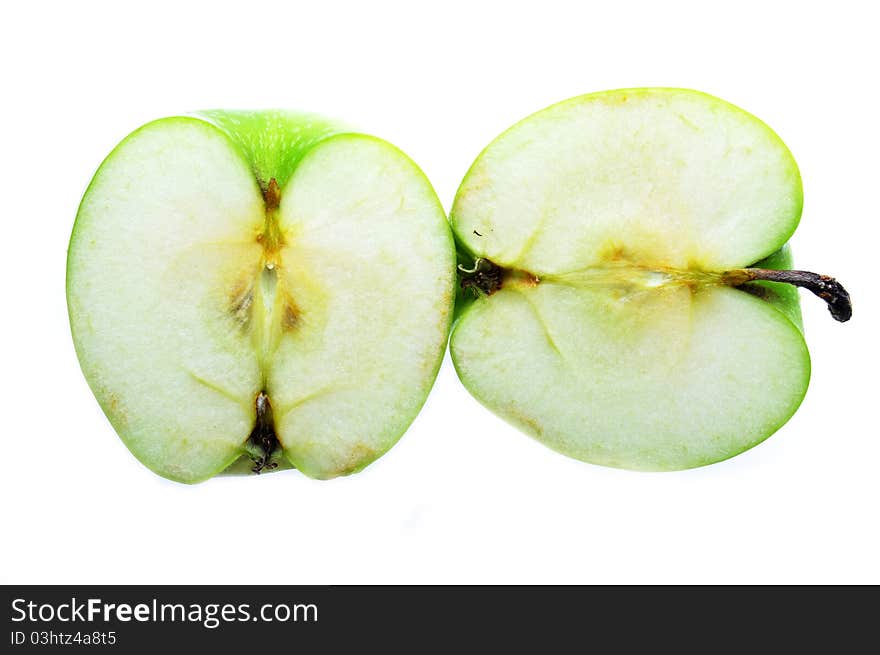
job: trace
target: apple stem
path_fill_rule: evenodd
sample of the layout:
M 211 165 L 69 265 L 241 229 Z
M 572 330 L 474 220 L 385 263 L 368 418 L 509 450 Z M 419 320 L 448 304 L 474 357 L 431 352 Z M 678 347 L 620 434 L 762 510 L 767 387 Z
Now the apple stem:
M 852 315 L 852 306 L 849 294 L 839 282 L 830 276 L 818 274 L 806 271 L 791 270 L 758 269 L 748 268 L 730 271 L 722 275 L 722 279 L 725 283 L 737 286 L 753 281 L 765 281 L 789 284 L 807 289 L 826 302 L 830 313 L 835 320 L 842 322 L 848 321 Z
M 278 442 L 274 427 L 274 422 L 272 410 L 269 398 L 265 391 L 261 391 L 257 396 L 255 401 L 256 415 L 255 425 L 249 437 L 249 443 L 262 454 L 258 457 L 251 458 L 255 461 L 251 471 L 258 474 L 265 470 L 271 470 L 277 467 L 278 463 L 271 461 L 271 457 L 278 448 Z

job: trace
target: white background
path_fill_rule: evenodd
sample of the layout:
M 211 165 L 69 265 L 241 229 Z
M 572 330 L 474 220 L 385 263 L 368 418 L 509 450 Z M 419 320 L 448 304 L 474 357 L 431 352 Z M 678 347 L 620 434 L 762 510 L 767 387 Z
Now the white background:
M 877 428 L 878 299 L 878 41 L 869 3 L 750 2 L 453 3 L 311 2 L 161 3 L 5 3 L 0 11 L 2 246 L 2 473 L 0 477 L 0 582 L 62 583 L 769 582 L 880 582 L 880 432 Z M 814 371 L 810 390 L 799 413 L 769 441 L 727 462 L 682 473 L 648 474 L 605 469 L 568 459 L 534 442 L 480 407 L 461 386 L 447 360 L 425 408 L 398 446 L 360 475 L 328 482 L 312 481 L 295 472 L 210 481 L 192 488 L 159 479 L 131 456 L 106 421 L 80 373 L 69 334 L 64 293 L 66 247 L 80 196 L 101 159 L 130 131 L 153 118 L 204 108 L 290 107 L 332 114 L 399 145 L 423 167 L 448 210 L 461 176 L 484 145 L 513 122 L 553 102 L 590 91 L 644 85 L 688 86 L 723 97 L 761 117 L 782 136 L 799 161 L 805 186 L 805 211 L 793 245 L 798 266 L 833 274 L 849 285 L 856 316 L 845 326 L 832 321 L 821 302 L 801 294 Z

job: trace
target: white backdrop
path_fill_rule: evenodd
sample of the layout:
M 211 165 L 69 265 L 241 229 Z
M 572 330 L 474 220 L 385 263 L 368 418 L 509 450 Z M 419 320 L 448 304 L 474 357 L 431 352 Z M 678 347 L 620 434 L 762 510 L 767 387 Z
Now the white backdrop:
M 2 436 L 5 454 L 0 479 L 0 582 L 66 583 L 765 582 L 880 582 L 877 301 L 878 47 L 869 3 L 541 2 L 528 3 L 244 2 L 152 2 L 5 3 L 0 11 L 2 216 Z M 798 266 L 838 276 L 854 295 L 855 319 L 843 326 L 832 321 L 821 302 L 802 292 L 805 325 L 813 362 L 812 386 L 798 414 L 769 441 L 727 462 L 682 473 L 648 474 L 605 469 L 565 458 L 532 441 L 479 406 L 460 385 L 447 358 L 424 411 L 395 449 L 357 476 L 328 482 L 312 481 L 295 472 L 213 480 L 191 488 L 159 479 L 131 456 L 106 421 L 80 373 L 69 334 L 64 296 L 65 252 L 79 198 L 99 162 L 124 135 L 152 118 L 204 108 L 290 107 L 332 114 L 398 145 L 426 170 L 447 210 L 464 173 L 481 148 L 511 123 L 553 102 L 593 90 L 652 85 L 693 87 L 723 97 L 764 119 L 782 136 L 800 164 L 805 190 L 804 218 L 792 242 Z

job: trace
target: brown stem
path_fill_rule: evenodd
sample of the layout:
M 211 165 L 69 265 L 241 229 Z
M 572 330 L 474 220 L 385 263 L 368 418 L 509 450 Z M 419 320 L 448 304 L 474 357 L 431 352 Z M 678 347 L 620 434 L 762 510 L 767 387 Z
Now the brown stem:
M 843 286 L 832 277 L 805 271 L 791 270 L 757 269 L 749 268 L 730 271 L 724 274 L 722 279 L 726 283 L 736 286 L 753 281 L 766 281 L 790 284 L 807 289 L 825 301 L 833 318 L 841 322 L 848 321 L 852 315 L 852 307 L 849 294 Z

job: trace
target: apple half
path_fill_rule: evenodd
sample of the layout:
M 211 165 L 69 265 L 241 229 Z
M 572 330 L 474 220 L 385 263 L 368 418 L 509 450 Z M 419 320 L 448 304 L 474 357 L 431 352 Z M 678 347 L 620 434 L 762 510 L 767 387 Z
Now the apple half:
M 455 279 L 454 247 L 445 214 L 428 180 L 411 160 L 390 144 L 309 115 L 280 112 L 213 112 L 163 119 L 145 125 L 124 139 L 101 165 L 82 199 L 68 250 L 67 295 L 72 334 L 83 372 L 103 411 L 132 453 L 155 473 L 180 482 L 198 482 L 224 471 L 260 471 L 293 466 L 312 478 L 327 478 L 356 472 L 386 452 L 409 426 L 426 398 L 441 363 L 452 315 Z
M 825 298 L 836 319 L 848 320 L 851 310 L 847 293 L 831 278 L 789 269 L 792 264 L 787 242 L 799 222 L 802 205 L 801 179 L 793 156 L 772 130 L 750 114 L 709 95 L 684 89 L 626 89 L 577 97 L 533 114 L 501 135 L 480 154 L 459 188 L 450 218 L 459 249 L 462 296 L 451 338 L 451 355 L 462 382 L 483 405 L 553 449 L 580 460 L 620 468 L 663 471 L 697 467 L 729 458 L 761 442 L 791 418 L 806 393 L 811 363 L 802 330 L 796 284 Z

